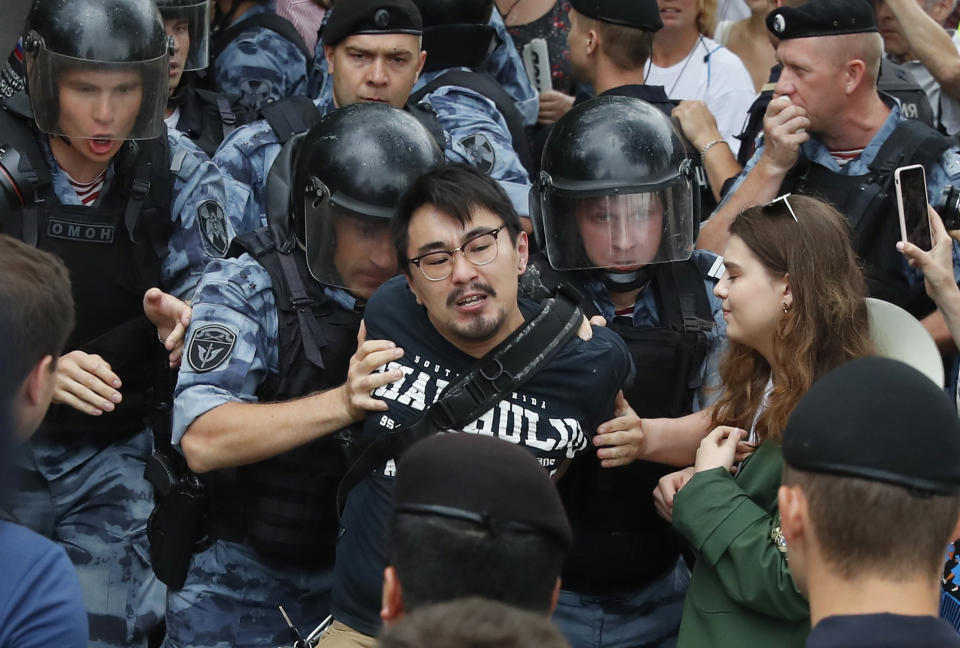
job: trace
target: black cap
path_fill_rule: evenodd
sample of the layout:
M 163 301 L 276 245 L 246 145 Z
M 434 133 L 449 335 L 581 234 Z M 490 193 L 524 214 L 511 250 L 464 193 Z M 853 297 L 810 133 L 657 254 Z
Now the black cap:
M 781 7 L 767 14 L 766 23 L 769 31 L 780 40 L 870 32 L 878 32 L 875 13 L 870 3 L 866 0 L 813 0 L 797 7 Z
M 551 535 L 569 549 L 572 541 L 572 532 L 557 490 L 547 474 L 530 452 L 503 440 L 466 433 L 446 433 L 432 436 L 413 445 L 402 457 L 398 465 L 395 492 L 395 510 L 399 513 L 434 515 L 476 522 L 480 526 L 516 528 L 534 530 Z
M 855 477 L 897 485 L 916 491 L 935 494 L 960 494 L 960 420 L 950 400 L 936 384 L 920 372 L 901 362 L 885 358 L 874 357 L 855 360 L 836 369 L 817 381 L 801 399 L 790 417 L 783 434 L 783 454 L 786 464 L 804 471 Z
M 349 36 L 357 34 L 403 34 L 422 35 L 422 22 L 420 12 L 411 0 L 338 0 L 333 8 L 322 32 L 323 44 L 334 47 Z
M 604 22 L 627 26 L 653 32 L 663 27 L 658 4 L 656 0 L 571 0 L 571 5 L 576 11 L 585 16 Z

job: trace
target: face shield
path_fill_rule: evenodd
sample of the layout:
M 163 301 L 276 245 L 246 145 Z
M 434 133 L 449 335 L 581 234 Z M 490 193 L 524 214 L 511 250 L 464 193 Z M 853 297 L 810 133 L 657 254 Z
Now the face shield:
M 47 49 L 36 33 L 28 36 L 28 45 L 25 49 L 30 102 L 38 128 L 47 134 L 71 138 L 97 140 L 135 140 L 157 138 L 163 133 L 163 119 L 168 95 L 169 53 L 149 60 L 126 62 L 109 62 L 81 59 L 58 54 Z
M 185 60 L 182 64 L 184 71 L 193 71 L 207 68 L 209 64 L 210 1 L 205 1 L 192 4 L 180 5 L 160 4 L 159 9 L 168 35 L 173 37 L 176 51 L 186 50 Z
M 311 274 L 319 283 L 344 289 L 365 300 L 386 280 L 397 274 L 398 269 L 389 226 L 391 212 L 372 207 L 344 195 L 332 194 L 320 180 L 313 176 L 310 190 L 304 205 L 304 223 L 307 264 Z
M 666 180 L 633 187 L 599 188 L 574 187 L 560 188 L 554 185 L 548 174 L 542 173 L 532 192 L 533 214 L 538 238 L 552 266 L 557 270 L 603 269 L 619 272 L 629 272 L 647 265 L 689 259 L 694 248 L 697 226 L 695 222 L 695 190 L 689 173 L 681 171 Z

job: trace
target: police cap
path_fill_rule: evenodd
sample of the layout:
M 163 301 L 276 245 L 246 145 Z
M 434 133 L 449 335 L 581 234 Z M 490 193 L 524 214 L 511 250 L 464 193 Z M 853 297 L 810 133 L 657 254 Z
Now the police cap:
M 434 435 L 415 444 L 403 455 L 398 465 L 395 492 L 395 510 L 399 513 L 439 516 L 474 522 L 479 526 L 493 529 L 513 528 L 538 532 L 550 536 L 568 548 L 572 541 L 572 532 L 557 490 L 547 474 L 530 452 L 503 440 L 466 433 L 448 433 Z
M 874 357 L 855 360 L 834 370 L 816 382 L 800 400 L 789 419 L 783 434 L 783 456 L 786 463 L 802 471 L 853 477 L 892 484 L 922 493 L 939 494 L 960 494 L 960 420 L 949 399 L 936 384 L 920 372 L 901 362 L 887 358 Z
M 766 23 L 769 31 L 780 40 L 870 32 L 878 32 L 875 12 L 867 0 L 813 0 L 797 7 L 781 7 L 767 14 Z
M 663 24 L 660 17 L 659 7 L 656 0 L 635 0 L 631 1 L 617 0 L 571 0 L 571 4 L 576 11 L 585 16 L 604 22 L 627 26 L 653 32 L 662 28 Z
M 360 34 L 403 34 L 422 35 L 422 22 L 420 12 L 411 0 L 339 0 L 331 11 L 322 33 L 323 44 L 330 46 L 335 46 L 351 35 Z

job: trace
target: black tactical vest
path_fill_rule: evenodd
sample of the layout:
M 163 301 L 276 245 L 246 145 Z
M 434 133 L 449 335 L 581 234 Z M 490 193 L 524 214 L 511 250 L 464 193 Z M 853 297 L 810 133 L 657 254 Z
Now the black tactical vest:
M 642 461 L 618 468 L 602 468 L 592 447 L 576 458 L 558 484 L 574 533 L 574 546 L 567 560 L 562 577 L 564 588 L 583 593 L 606 593 L 631 590 L 642 587 L 672 568 L 680 554 L 681 541 L 669 524 L 657 515 L 650 494 L 662 476 L 675 471 L 675 467 Z M 691 413 L 694 393 L 700 386 L 701 367 L 709 349 L 706 333 L 715 325 L 704 282 L 704 273 L 693 260 L 679 262 L 649 266 L 652 276 L 645 289 L 654 291 L 662 325 L 654 328 L 636 328 L 629 318 L 617 317 L 607 325 L 624 339 L 636 367 L 636 377 L 632 386 L 624 389 L 625 396 L 638 415 L 645 418 L 678 417 Z M 588 299 L 581 305 L 587 317 L 598 314 Z M 551 283 L 566 274 L 546 271 L 546 283 Z
M 115 173 L 106 193 L 95 207 L 64 205 L 56 197 L 46 159 L 30 117 L 5 104 L 0 107 L 0 148 L 20 150 L 19 176 L 27 179 L 23 188 L 26 206 L 8 213 L 0 213 L 0 231 L 60 257 L 69 269 L 76 312 L 76 326 L 66 345 L 67 351 L 77 349 L 102 356 L 123 381 L 123 400 L 113 412 L 92 417 L 67 406 L 50 406 L 41 433 L 76 437 L 79 433 L 104 442 L 141 431 L 153 400 L 152 393 L 163 347 L 157 343 L 155 329 L 143 313 L 142 300 L 146 289 L 159 284 L 161 260 L 167 253 L 167 244 L 171 232 L 170 205 L 172 186 L 167 138 L 125 143 L 113 161 Z
M 270 273 L 277 308 L 279 373 L 269 375 L 258 391 L 259 402 L 287 401 L 341 385 L 346 379 L 350 358 L 356 350 L 361 313 L 346 310 L 323 293 L 323 287 L 310 277 L 303 254 L 289 243 L 280 250 L 270 230 L 263 228 L 234 239 L 229 255 L 235 256 L 247 251 Z M 333 434 L 272 458 L 236 469 L 236 482 L 243 496 L 244 539 L 262 554 L 290 563 L 325 567 L 333 564 L 335 544 L 339 527 L 336 505 L 337 487 L 347 468 L 339 439 Z
M 901 237 L 893 174 L 897 167 L 919 163 L 927 169 L 939 163 L 942 154 L 953 144 L 950 138 L 915 120 L 906 120 L 897 126 L 882 146 L 865 175 L 855 176 L 840 175 L 802 157 L 789 173 L 780 188 L 780 194 L 790 192 L 816 197 L 831 203 L 845 216 L 851 230 L 851 244 L 864 263 L 864 270 L 869 295 L 899 305 L 920 319 L 935 310 L 935 305 L 926 295 L 922 284 L 910 287 L 904 273 L 904 259 L 894 246 Z
M 182 132 L 210 157 L 214 155 L 221 142 L 237 128 L 258 118 L 258 114 L 252 111 L 239 101 L 240 97 L 233 95 L 221 94 L 206 90 L 187 87 L 183 91 L 182 100 L 179 106 L 181 112 L 176 128 Z

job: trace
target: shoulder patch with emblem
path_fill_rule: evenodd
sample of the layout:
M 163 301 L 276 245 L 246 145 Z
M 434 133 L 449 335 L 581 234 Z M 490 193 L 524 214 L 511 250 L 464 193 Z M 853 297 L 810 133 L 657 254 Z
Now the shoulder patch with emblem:
M 224 326 L 217 324 L 210 324 L 198 328 L 191 339 L 186 353 L 188 363 L 195 372 L 200 373 L 211 371 L 224 363 L 231 353 L 237 339 L 237 335 Z
M 495 165 L 496 159 L 494 148 L 486 136 L 482 134 L 474 134 L 460 139 L 460 144 L 464 149 L 471 161 L 472 165 L 484 173 L 490 173 L 493 169 Z
M 223 208 L 216 200 L 206 200 L 197 206 L 197 220 L 205 252 L 211 257 L 222 258 L 228 250 L 229 242 L 225 212 Z

